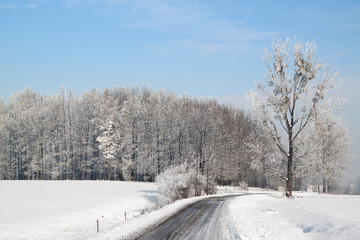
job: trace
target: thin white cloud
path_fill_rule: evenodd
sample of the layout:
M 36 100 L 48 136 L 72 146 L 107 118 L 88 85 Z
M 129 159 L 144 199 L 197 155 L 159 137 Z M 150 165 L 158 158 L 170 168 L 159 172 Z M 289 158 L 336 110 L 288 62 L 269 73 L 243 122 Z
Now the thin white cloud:
M 12 4 L 0 4 L 0 9 L 11 8 L 16 8 L 19 6 Z
M 125 27 L 140 29 L 149 29 L 162 32 L 176 37 L 178 40 L 172 40 L 166 43 L 163 43 L 161 48 L 167 51 L 172 51 L 165 49 L 170 47 L 182 46 L 193 51 L 213 53 L 217 52 L 234 51 L 242 51 L 251 47 L 253 42 L 268 38 L 271 38 L 277 34 L 276 32 L 270 32 L 262 31 L 250 28 L 245 23 L 225 20 L 220 17 L 216 13 L 195 1 L 147 0 L 148 1 L 140 0 L 87 0 L 65 0 L 67 7 L 71 8 L 91 5 L 99 7 L 103 9 L 107 7 L 114 11 L 115 6 L 120 6 L 122 10 L 126 9 Z M 148 46 L 149 49 L 154 48 L 158 48 L 158 46 Z
M 258 41 L 266 38 L 270 38 L 278 33 L 272 32 L 258 31 L 250 28 L 240 22 L 227 21 L 222 19 L 214 13 L 207 9 L 194 3 L 174 2 L 169 3 L 165 1 L 155 1 L 156 5 L 142 2 L 138 5 L 148 17 L 143 21 L 137 23 L 139 27 L 144 27 L 156 29 L 180 35 L 178 42 L 186 42 L 185 46 L 201 52 L 207 52 L 211 53 L 229 51 L 241 51 L 249 49 L 254 41 Z
M 326 56 L 326 59 L 337 58 L 337 57 L 341 57 L 345 56 L 349 54 L 353 54 L 359 52 L 360 52 L 360 47 L 354 47 L 356 48 L 348 49 L 340 50 L 332 53 Z
M 13 4 L 0 4 L 0 9 L 16 9 L 14 8 L 19 9 L 24 8 L 33 9 L 38 8 L 39 5 L 37 4 L 32 3 L 28 4 L 25 4 L 27 5 L 23 4 L 19 5 Z
M 35 9 L 39 7 L 38 4 L 28 4 L 27 3 L 26 8 L 32 9 Z

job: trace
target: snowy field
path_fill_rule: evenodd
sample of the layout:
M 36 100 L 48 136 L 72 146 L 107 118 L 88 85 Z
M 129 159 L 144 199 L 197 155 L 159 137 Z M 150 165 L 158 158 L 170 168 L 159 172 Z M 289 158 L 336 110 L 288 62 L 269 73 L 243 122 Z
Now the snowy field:
M 0 201 L 0 239 L 85 239 L 96 235 L 97 228 L 95 222 L 99 219 L 100 231 L 104 231 L 114 225 L 125 221 L 124 211 L 126 211 L 128 220 L 142 213 L 142 211 L 151 209 L 164 204 L 164 199 L 158 197 L 156 185 L 151 183 L 99 181 L 0 181 L 1 196 Z
M 249 195 L 236 198 L 227 203 L 226 210 L 228 217 L 227 227 L 225 230 L 225 236 L 229 239 L 256 240 L 284 240 L 288 239 L 295 240 L 311 239 L 316 240 L 353 240 L 360 239 L 360 196 L 336 195 L 331 195 L 311 193 L 295 193 L 296 197 L 292 199 L 287 199 L 280 193 L 274 192 L 264 193 L 260 195 Z
M 137 236 L 147 230 L 154 224 L 162 221 L 194 202 L 205 197 L 201 197 L 183 200 L 164 206 L 167 201 L 158 194 L 156 185 L 152 183 L 122 182 L 92 181 L 0 181 L 1 196 L 0 201 L 0 239 L 12 239 L 16 240 L 25 239 L 91 239 L 95 240 L 106 239 L 130 239 Z M 251 190 L 248 195 L 235 198 L 225 203 L 223 215 L 225 215 L 223 229 L 224 239 L 241 239 L 245 240 L 270 239 L 313 239 L 317 240 L 324 239 L 332 240 L 339 239 L 357 239 L 360 234 L 360 196 L 322 195 L 307 193 L 295 193 L 299 196 L 292 199 L 283 198 L 281 193 Z M 233 188 L 221 188 L 219 192 L 230 194 L 239 192 Z M 100 233 L 96 233 L 96 222 L 99 218 Z M 163 208 L 144 214 L 140 213 L 157 208 L 158 205 Z M 126 210 L 127 216 L 127 222 L 123 217 Z

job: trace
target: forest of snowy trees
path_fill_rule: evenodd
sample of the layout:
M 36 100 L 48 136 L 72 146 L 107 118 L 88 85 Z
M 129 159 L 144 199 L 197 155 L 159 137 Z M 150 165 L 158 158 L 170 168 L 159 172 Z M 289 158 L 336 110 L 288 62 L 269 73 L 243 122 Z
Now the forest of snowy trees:
M 59 93 L 40 95 L 28 88 L 12 95 L 7 103 L 0 101 L 0 179 L 18 180 L 111 180 L 154 181 L 157 176 L 168 168 L 185 163 L 193 168 L 199 173 L 222 185 L 235 185 L 244 182 L 250 186 L 275 188 L 283 184 L 275 173 L 264 159 L 272 159 L 276 154 L 269 138 L 251 115 L 242 110 L 220 104 L 214 99 L 196 99 L 186 95 L 177 96 L 169 91 L 135 87 L 131 88 L 119 87 L 100 91 L 93 89 L 83 93 L 81 97 L 77 97 L 71 90 L 60 89 Z M 318 171 L 319 164 L 307 165 L 302 169 L 302 174 L 294 179 L 295 189 L 302 189 L 310 183 L 322 185 L 323 176 L 315 183 L 314 172 Z M 339 170 L 343 169 L 343 162 L 340 162 Z M 338 179 L 338 175 L 331 175 L 332 179 Z M 327 163 L 326 169 L 330 168 Z
M 119 180 L 154 181 L 156 176 L 166 168 L 186 162 L 192 165 L 203 174 L 207 173 L 222 184 L 238 181 L 246 181 L 253 185 L 258 185 L 262 182 L 261 176 L 250 169 L 245 156 L 244 142 L 251 130 L 250 117 L 242 111 L 220 105 L 213 99 L 195 99 L 188 96 L 177 96 L 164 90 L 153 91 L 146 88 L 122 88 L 100 91 L 94 89 L 86 92 L 80 97 L 76 97 L 71 90 L 62 90 L 58 93 L 50 95 L 39 95 L 28 88 L 13 95 L 7 104 L 0 103 L 0 179 L 62 179 L 91 180 L 98 179 Z

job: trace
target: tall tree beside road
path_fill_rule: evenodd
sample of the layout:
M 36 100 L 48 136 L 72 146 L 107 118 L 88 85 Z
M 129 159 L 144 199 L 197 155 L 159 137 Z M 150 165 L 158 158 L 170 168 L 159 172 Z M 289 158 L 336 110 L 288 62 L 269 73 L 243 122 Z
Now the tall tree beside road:
M 301 149 L 299 145 L 302 132 L 315 122 L 315 111 L 317 106 L 335 86 L 337 82 L 337 73 L 332 70 L 327 63 L 315 60 L 316 46 L 314 42 L 309 42 L 303 43 L 295 38 L 291 41 L 289 38 L 284 41 L 280 39 L 274 39 L 272 44 L 273 58 L 265 48 L 266 67 L 267 71 L 266 76 L 261 83 L 256 84 L 256 90 L 249 93 L 248 98 L 255 112 L 257 118 L 261 120 L 277 148 L 282 154 L 283 158 L 279 159 L 281 161 L 285 160 L 287 164 L 286 176 L 282 176 L 286 184 L 286 197 L 292 197 L 293 185 L 293 180 L 295 168 L 294 162 L 297 156 L 297 151 Z

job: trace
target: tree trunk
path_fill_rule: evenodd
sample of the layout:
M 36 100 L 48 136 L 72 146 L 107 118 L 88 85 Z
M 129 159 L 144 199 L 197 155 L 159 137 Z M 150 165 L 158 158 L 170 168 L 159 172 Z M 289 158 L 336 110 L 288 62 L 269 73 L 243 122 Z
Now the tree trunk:
M 288 198 L 292 197 L 293 176 L 293 145 L 292 134 L 292 130 L 293 129 L 289 128 L 289 144 L 288 163 L 287 169 L 286 188 L 286 195 Z
M 87 150 L 86 150 L 85 151 L 85 170 L 84 168 L 85 172 L 85 180 L 89 180 L 89 176 L 88 171 L 89 171 L 88 162 L 88 155 Z M 86 144 L 86 149 L 87 149 L 87 142 Z
M 286 183 L 286 195 L 288 198 L 292 197 L 292 184 L 293 180 L 292 178 L 292 174 L 288 172 Z
M 209 171 L 207 166 L 206 179 L 207 182 L 206 183 L 206 195 L 209 195 Z

